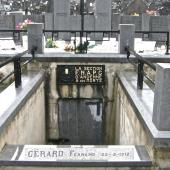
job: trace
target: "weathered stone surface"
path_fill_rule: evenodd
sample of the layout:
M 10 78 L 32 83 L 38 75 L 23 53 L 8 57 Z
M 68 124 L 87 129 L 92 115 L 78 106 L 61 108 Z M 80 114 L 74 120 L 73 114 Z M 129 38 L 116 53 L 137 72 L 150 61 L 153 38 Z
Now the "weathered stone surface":
M 44 17 L 45 21 L 45 30 L 53 30 L 54 28 L 53 14 L 51 13 L 45 13 L 45 17 L 44 15 L 45 19 Z M 45 37 L 47 38 L 51 38 L 52 37 L 52 33 L 45 33 Z
M 107 113 L 106 118 L 106 127 L 104 130 L 105 136 L 103 140 L 106 144 L 114 144 L 114 137 L 113 128 L 114 124 L 112 122 L 113 118 L 114 120 L 114 115 L 111 114 L 111 111 L 113 99 L 112 100 L 113 88 L 112 82 L 113 76 L 117 70 L 131 69 L 131 65 L 127 64 L 106 64 L 106 71 L 105 76 L 106 74 L 105 86 L 90 85 L 57 85 L 56 76 L 56 71 L 57 63 L 52 63 L 50 67 L 50 85 L 51 83 L 50 90 L 49 108 L 48 123 L 48 130 L 49 138 L 53 139 L 57 139 L 59 137 L 58 124 L 58 107 L 57 103 L 59 98 L 68 99 L 76 99 L 80 98 L 89 99 L 99 99 L 104 98 L 105 105 L 103 105 L 104 107 L 105 112 Z M 89 65 L 93 63 L 88 63 Z M 79 64 L 81 63 L 76 63 Z
M 162 63 L 158 64 L 157 65 L 155 89 L 155 93 L 153 111 L 153 121 L 157 129 L 164 131 L 170 131 L 170 102 L 169 104 L 170 98 L 170 64 L 165 64 Z
M 36 53 L 40 53 L 38 54 L 44 53 L 44 36 L 43 32 L 44 24 L 40 23 L 31 23 L 33 24 L 28 24 L 28 49 L 30 53 L 33 47 L 37 47 L 37 49 Z
M 137 31 L 141 30 L 142 25 L 142 21 L 141 16 L 133 16 L 127 15 L 123 15 L 122 14 L 121 19 L 119 24 L 134 24 L 135 26 L 135 30 L 139 30 Z
M 98 31 L 102 30 L 105 31 L 110 31 L 111 29 L 111 0 L 96 0 L 96 7 L 95 16 L 96 14 L 95 21 L 95 30 Z M 103 34 L 101 33 L 96 33 L 95 36 L 95 40 L 103 40 Z
M 124 54 L 122 53 L 126 53 L 125 48 L 125 47 L 129 47 L 130 50 L 134 50 L 134 46 L 135 30 L 135 25 L 133 24 L 120 24 L 119 26 L 120 30 L 119 41 L 119 48 L 118 46 L 119 50 L 118 48 L 119 53 Z
M 165 168 L 169 169 L 170 165 L 169 161 L 170 157 L 169 141 L 170 131 L 161 131 L 157 129 L 152 121 L 152 115 L 153 111 L 152 110 L 154 97 L 153 92 L 144 82 L 144 86 L 143 90 L 137 90 L 136 85 L 136 77 L 131 73 L 120 73 L 119 76 L 117 95 L 116 104 L 116 108 L 117 122 L 121 123 L 116 125 L 117 128 L 116 133 L 118 134 L 117 141 L 118 143 L 127 144 L 142 144 L 146 145 L 149 152 L 150 156 L 161 168 Z M 164 77 L 161 75 L 159 75 L 159 82 L 164 80 L 160 80 L 160 77 Z M 165 76 L 165 80 L 169 76 Z
M 0 15 L 0 29 L 3 30 L 11 30 L 15 29 L 15 17 L 12 15 Z M 8 32 L 4 33 L 5 32 L 0 32 L 0 37 L 12 37 L 13 36 L 12 32 Z
M 4 99 L 5 99 L 6 104 L 2 105 L 0 111 L 1 119 L 0 125 L 1 123 L 0 132 L 0 150 L 3 148 L 6 143 L 15 144 L 22 144 L 26 143 L 33 144 L 41 144 L 46 142 L 45 139 L 45 114 L 44 91 L 44 84 L 41 79 L 42 79 L 42 75 L 37 75 L 37 78 L 36 76 L 32 74 L 32 78 L 28 77 L 22 78 L 22 88 L 17 89 L 17 94 L 16 91 L 15 86 L 14 84 L 9 87 L 0 94 L 0 98 L 1 104 L 3 103 Z M 36 87 L 38 83 L 40 83 L 38 87 Z
M 121 15 L 119 14 L 112 14 L 112 27 L 113 31 L 115 31 L 119 30 L 119 25 L 121 22 Z
M 102 117 L 102 109 L 103 111 L 102 103 L 100 100 L 94 99 L 61 99 L 58 101 L 59 109 L 59 130 L 60 128 L 59 138 L 64 139 L 69 139 L 67 140 L 69 141 L 64 144 L 77 145 L 92 145 L 96 144 L 97 145 L 102 144 L 102 140 L 103 134 L 102 126 L 103 122 Z
M 146 14 L 142 14 L 142 31 L 149 31 L 150 29 L 150 16 Z

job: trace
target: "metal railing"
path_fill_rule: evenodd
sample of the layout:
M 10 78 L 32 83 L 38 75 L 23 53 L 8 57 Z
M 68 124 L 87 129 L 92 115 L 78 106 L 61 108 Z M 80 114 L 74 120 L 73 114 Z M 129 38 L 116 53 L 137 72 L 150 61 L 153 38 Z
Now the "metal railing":
M 28 53 L 28 50 L 25 51 L 21 53 L 17 54 L 12 57 L 1 63 L 0 64 L 0 68 L 1 68 L 12 62 L 13 62 L 14 66 L 14 70 L 2 79 L 0 80 L 0 84 L 4 82 L 6 80 L 11 76 L 14 74 L 15 86 L 17 88 L 21 85 L 22 81 L 21 78 L 22 70 L 21 68 L 25 66 L 25 65 L 29 63 L 33 60 L 34 60 L 35 56 L 35 52 L 37 49 L 37 47 L 33 47 L 31 51 L 32 58 L 23 63 L 22 67 L 21 64 L 21 57 L 27 53 Z
M 118 31 L 90 31 L 82 30 L 84 31 L 78 30 L 69 31 L 67 30 L 43 30 L 44 34 L 49 33 L 53 34 L 50 36 L 52 36 L 52 40 L 54 40 L 55 34 L 57 38 L 58 36 L 58 34 L 61 33 L 68 33 L 72 34 L 74 38 L 73 43 L 74 41 L 74 52 L 77 53 L 87 53 L 88 47 L 88 45 L 87 45 L 84 50 L 83 46 L 83 41 L 82 38 L 85 37 L 85 41 L 84 42 L 88 44 L 89 43 L 87 42 L 94 41 L 110 41 L 111 36 L 112 37 L 116 37 L 112 35 L 115 34 L 120 34 L 120 33 L 119 29 Z M 101 38 L 102 37 L 106 38 L 108 38 L 103 40 L 103 38 L 102 39 L 90 40 L 90 37 L 88 37 L 92 34 L 101 34 Z M 80 39 L 80 43 L 79 46 L 81 46 L 82 44 L 82 50 L 81 47 L 79 52 L 76 51 L 77 47 L 77 41 L 76 43 L 77 37 L 81 38 Z
M 74 41 L 74 49 L 75 53 L 87 53 L 88 47 L 88 42 L 92 41 L 110 41 L 110 38 L 114 37 L 115 39 L 116 35 L 116 34 L 120 34 L 120 30 L 114 31 L 106 31 L 100 30 L 102 31 L 86 30 L 66 30 L 45 30 L 44 28 L 43 32 L 45 36 L 47 32 L 48 33 L 51 33 L 52 40 L 54 40 L 54 37 L 58 37 L 59 35 L 59 33 L 70 33 L 74 38 L 73 43 Z M 136 34 L 142 34 L 142 38 L 144 34 L 149 34 L 147 35 L 154 34 L 166 34 L 166 53 L 164 54 L 169 54 L 169 45 L 170 45 L 169 41 L 170 37 L 169 32 L 165 31 L 135 31 Z M 0 33 L 13 33 L 11 34 L 13 37 L 14 41 L 20 41 L 21 39 L 21 34 L 27 32 L 27 30 L 14 30 L 10 29 L 12 30 L 0 30 Z M 87 42 L 87 48 L 84 49 L 86 50 L 80 48 L 80 51 L 78 52 L 76 51 L 77 47 L 76 41 L 78 36 L 80 39 L 80 44 L 77 45 L 81 45 L 82 48 L 84 43 L 85 42 Z M 100 36 L 105 38 L 106 39 L 99 38 L 99 40 L 98 39 L 90 40 L 90 36 L 91 34 L 95 35 L 96 34 L 101 34 Z M 85 41 L 84 42 L 82 41 L 83 37 L 85 37 Z M 71 42 L 71 39 L 70 40 Z
M 155 83 L 145 74 L 144 69 L 144 64 L 145 64 L 151 68 L 152 70 L 156 71 L 156 66 L 152 63 L 145 59 L 134 51 L 130 50 L 127 46 L 125 49 L 125 50 L 127 53 L 127 61 L 128 59 L 129 63 L 134 64 L 134 62 L 131 62 L 130 57 L 131 54 L 134 55 L 137 61 L 136 60 L 137 66 L 137 88 L 139 89 L 143 89 L 143 85 L 144 77 L 148 79 L 151 83 Z
M 14 41 L 19 41 L 21 38 L 21 34 L 23 33 L 27 33 L 27 30 L 11 30 L 13 29 L 9 30 L 10 29 L 4 30 L 0 29 L 0 33 L 11 33 L 12 36 Z
M 114 31 L 92 31 L 82 30 L 84 31 L 78 30 L 71 31 L 65 30 L 43 30 L 44 34 L 47 33 L 51 33 L 52 35 L 52 39 L 53 41 L 55 34 L 57 37 L 59 33 L 69 33 L 73 34 L 74 40 L 74 44 L 75 54 L 76 52 L 76 46 L 77 48 L 76 40 L 77 34 L 82 35 L 83 35 L 83 38 L 84 36 L 86 40 L 85 40 L 86 42 L 95 41 L 110 41 L 111 36 L 112 37 L 116 37 L 115 34 L 120 34 L 120 30 Z M 147 35 L 154 34 L 166 34 L 166 53 L 164 54 L 169 54 L 169 37 L 170 39 L 169 34 L 169 32 L 165 31 L 135 31 L 136 34 L 142 34 L 142 38 L 144 34 L 149 34 Z M 101 36 L 106 38 L 108 39 L 96 40 L 90 40 L 88 37 L 91 35 L 89 34 L 94 34 L 97 33 L 95 34 L 100 33 L 103 35 Z M 82 44 L 83 40 L 82 42 L 82 38 L 80 35 L 80 41 Z M 85 53 L 87 53 L 88 46 L 87 49 L 86 48 Z M 80 51 L 80 53 L 83 53 L 83 51 Z

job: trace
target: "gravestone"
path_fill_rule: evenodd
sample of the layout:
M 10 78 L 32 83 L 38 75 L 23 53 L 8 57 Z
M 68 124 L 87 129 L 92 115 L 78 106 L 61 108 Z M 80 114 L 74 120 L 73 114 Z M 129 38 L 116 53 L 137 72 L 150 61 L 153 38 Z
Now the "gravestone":
M 168 24 L 167 17 L 163 16 L 151 16 L 150 19 L 150 24 L 151 22 L 150 29 L 152 31 L 168 31 Z M 167 34 L 165 33 L 164 35 L 163 33 L 157 34 L 159 33 L 155 34 L 153 32 L 150 36 L 150 37 L 152 40 L 153 41 L 164 42 L 164 44 L 167 39 Z
M 15 29 L 15 23 L 14 20 L 15 22 L 15 17 L 10 15 L 0 15 L 0 29 L 3 30 L 11 30 Z M 2 32 L 0 33 L 0 37 L 13 37 L 13 33 L 7 32 L 6 33 Z
M 54 30 L 66 30 L 70 31 L 70 24 L 73 24 L 70 21 L 70 1 L 66 0 L 56 0 L 58 1 L 54 1 L 54 12 L 53 10 L 54 18 Z M 69 40 L 71 39 L 71 37 L 70 33 L 59 33 L 58 35 L 58 39 Z
M 22 23 L 24 21 L 23 16 L 23 12 L 22 11 L 20 12 L 10 12 L 10 15 L 14 17 L 14 29 L 18 29 L 17 26 L 18 25 L 20 24 L 18 23 Z M 14 39 L 17 44 L 18 41 L 22 41 L 22 33 L 15 33 L 15 39 Z
M 51 13 L 45 13 L 45 17 L 44 15 L 45 19 L 45 30 L 53 30 L 54 27 L 53 22 L 53 14 Z M 51 38 L 52 37 L 52 33 L 45 33 L 45 37 L 47 38 Z
M 144 13 L 143 15 L 142 13 L 142 31 L 149 31 L 150 29 L 150 15 Z
M 84 30 L 107 31 L 111 31 L 111 0 L 95 0 L 96 2 L 95 12 L 94 15 L 84 16 Z M 54 16 L 54 29 L 57 30 L 64 30 L 68 31 L 75 30 L 80 30 L 81 26 L 81 19 L 79 15 L 75 16 L 70 16 L 70 1 L 66 0 L 56 0 L 58 1 L 54 1 L 54 8 L 53 12 Z M 103 40 L 103 33 L 96 33 L 95 35 L 93 34 L 90 35 L 91 40 Z M 59 34 L 58 38 L 61 39 L 70 40 L 70 33 L 59 33 Z
M 168 30 L 170 33 L 170 15 L 167 15 L 167 20 L 168 26 Z M 170 42 L 170 38 L 169 36 L 169 40 Z
M 150 15 L 146 14 L 142 14 L 142 31 L 150 31 Z M 148 40 L 149 38 L 149 34 L 143 34 L 143 38 L 142 36 L 143 40 Z
M 34 145 L 30 146 L 29 145 L 25 145 L 22 150 L 18 159 L 20 161 L 54 161 L 59 162 L 57 161 L 70 162 L 102 162 L 106 161 L 111 162 L 122 161 L 140 161 L 140 158 L 136 149 L 135 146 L 106 146 L 96 146 L 92 145 L 88 146 L 70 146 L 66 147 L 60 146 L 48 146 L 42 145 L 38 146 Z
M 3 150 L 0 154 L 0 166 L 7 166 L 11 165 L 16 167 L 16 170 L 20 166 L 21 168 L 34 167 L 31 169 L 36 169 L 44 166 L 48 169 L 55 167 L 70 169 L 79 169 L 81 166 L 81 169 L 89 169 L 90 166 L 93 169 L 101 169 L 102 166 L 105 169 L 122 169 L 123 166 L 126 169 L 150 169 L 152 165 L 152 162 L 145 147 L 141 146 L 127 145 L 129 146 L 121 145 L 111 145 L 107 146 L 91 145 L 62 145 L 19 145 L 21 146 L 15 145 L 6 145 Z
M 91 31 L 95 31 L 95 16 L 93 15 L 85 15 L 84 18 L 84 30 Z M 95 36 L 95 34 L 93 33 L 89 33 L 91 34 L 87 36 L 90 37 L 90 40 L 94 40 Z
M 16 28 L 17 24 L 24 22 L 23 21 L 23 12 L 10 12 L 10 15 L 13 16 L 14 16 L 14 25 Z
M 95 31 L 101 31 L 99 30 L 107 31 L 111 31 L 111 7 L 112 1 L 110 0 L 96 0 L 96 4 L 95 19 Z M 95 40 L 103 40 L 103 34 L 101 33 L 96 33 L 95 36 Z

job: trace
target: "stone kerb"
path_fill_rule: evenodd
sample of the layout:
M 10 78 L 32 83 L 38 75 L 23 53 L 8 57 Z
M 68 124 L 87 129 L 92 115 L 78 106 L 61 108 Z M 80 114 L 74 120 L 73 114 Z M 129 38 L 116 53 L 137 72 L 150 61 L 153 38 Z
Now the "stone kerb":
M 170 64 L 160 63 L 158 64 L 157 65 L 156 78 L 154 102 L 153 111 L 153 119 L 152 117 L 153 122 L 157 128 L 158 130 L 165 131 L 170 131 Z
M 120 31 L 119 40 L 118 45 L 119 43 L 119 53 L 124 54 L 126 53 L 125 48 L 126 47 L 128 46 L 131 50 L 134 50 L 134 46 L 135 32 L 135 25 L 133 24 L 120 24 L 119 27 Z
M 44 24 L 42 23 L 30 23 L 32 24 L 28 24 L 28 49 L 30 53 L 33 47 L 37 47 L 37 51 L 36 52 L 40 54 L 44 53 L 44 37 L 43 32 Z

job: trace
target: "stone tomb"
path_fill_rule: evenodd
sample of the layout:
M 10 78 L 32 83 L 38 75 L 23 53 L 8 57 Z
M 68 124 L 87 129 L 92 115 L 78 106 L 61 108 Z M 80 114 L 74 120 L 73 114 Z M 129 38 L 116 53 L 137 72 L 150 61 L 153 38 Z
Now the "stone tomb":
M 112 145 L 108 146 L 100 145 L 97 146 L 93 145 L 70 145 L 64 146 L 60 145 L 22 145 L 24 146 L 7 145 L 3 150 L 0 156 L 0 165 L 30 166 L 57 166 L 66 167 L 73 166 L 71 167 L 82 166 L 90 166 L 94 167 L 98 166 L 121 166 L 119 167 L 126 166 L 140 166 L 144 167 L 147 166 L 151 166 L 151 161 L 147 152 L 144 146 L 130 146 L 132 145 L 126 146 Z

